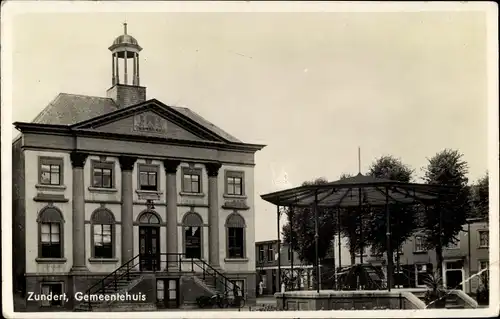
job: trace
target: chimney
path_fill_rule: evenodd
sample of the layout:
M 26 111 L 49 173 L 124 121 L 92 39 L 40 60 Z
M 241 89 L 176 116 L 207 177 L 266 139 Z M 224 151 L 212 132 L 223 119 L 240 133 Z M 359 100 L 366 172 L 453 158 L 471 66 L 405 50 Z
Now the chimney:
M 107 97 L 113 99 L 120 108 L 124 108 L 133 105 L 141 103 L 146 101 L 146 87 L 120 84 L 116 84 L 107 90 Z

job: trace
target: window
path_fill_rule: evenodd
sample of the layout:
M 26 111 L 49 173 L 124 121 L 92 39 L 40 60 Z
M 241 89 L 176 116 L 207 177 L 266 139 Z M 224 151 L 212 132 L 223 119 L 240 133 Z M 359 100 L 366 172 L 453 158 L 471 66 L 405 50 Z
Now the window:
M 115 219 L 113 214 L 108 209 L 100 208 L 93 212 L 91 219 L 92 227 L 93 249 L 93 258 L 114 258 L 114 229 Z
M 112 242 L 111 225 L 106 225 L 102 224 L 100 225 L 93 225 L 94 231 L 94 257 L 99 258 L 112 258 Z
M 274 249 L 272 244 L 268 244 L 267 251 L 267 260 L 268 262 L 273 261 L 274 261 Z
M 415 252 L 423 252 L 425 251 L 424 246 L 424 240 L 423 236 L 415 236 Z
M 488 282 L 489 278 L 489 261 L 486 261 L 482 260 L 484 261 L 479 261 L 479 272 L 483 271 L 484 270 L 480 275 L 481 282 L 484 284 Z
M 228 258 L 244 258 L 244 236 L 245 222 L 243 218 L 239 213 L 233 213 L 229 215 L 226 221 L 227 235 L 228 250 L 227 254 Z
M 259 245 L 259 261 L 262 262 L 265 260 L 265 254 L 264 247 L 263 245 Z
M 184 232 L 184 236 L 185 250 L 186 258 L 202 258 L 202 247 L 201 243 L 202 239 L 202 233 L 203 222 L 201 218 L 198 214 L 193 212 L 188 212 L 183 219 Z
M 63 158 L 39 157 L 39 184 L 44 185 L 62 185 L 63 183 L 62 173 L 63 163 Z
M 59 297 L 63 294 L 62 283 L 42 283 L 41 286 L 41 306 L 45 307 L 56 306 L 62 306 L 63 300 L 62 302 L 62 298 L 55 298 L 55 296 Z M 46 298 L 50 296 L 52 296 L 52 298 Z
M 244 297 L 245 287 L 245 281 L 236 279 L 238 280 L 233 280 L 233 281 L 236 286 L 236 290 L 237 294 L 241 297 Z
M 168 280 L 168 300 L 172 301 L 173 300 L 177 300 L 177 281 L 172 279 Z
M 394 267 L 394 284 L 395 288 L 403 288 L 403 285 L 405 281 L 405 275 L 403 269 L 401 265 L 399 265 L 399 269 L 397 264 L 396 264 L 392 267 Z
M 41 223 L 41 243 L 42 247 L 41 256 L 43 258 L 61 258 L 61 253 L 60 230 L 60 223 Z
M 189 193 L 201 193 L 201 170 L 199 169 L 183 168 L 183 169 L 182 192 Z
M 403 245 L 401 245 L 398 249 L 397 251 L 399 255 L 403 255 Z
M 113 173 L 114 163 L 104 162 L 100 162 L 92 161 L 92 186 L 96 188 L 113 188 Z
M 243 195 L 244 193 L 243 186 L 244 188 L 243 180 L 244 176 L 243 172 L 240 172 L 226 171 L 226 194 L 231 195 Z
M 368 249 L 367 247 L 363 247 L 363 256 L 367 256 Z M 360 252 L 358 248 L 355 253 L 356 256 L 359 257 L 360 257 Z
M 55 207 L 49 205 L 41 210 L 37 220 L 39 227 L 39 258 L 63 258 L 63 230 L 64 220 L 60 211 Z
M 164 299 L 164 280 L 157 280 L 157 291 L 156 295 L 157 297 L 157 301 L 163 301 Z
M 158 190 L 159 180 L 158 182 L 159 173 L 158 175 L 159 170 L 159 166 L 151 165 L 139 165 L 139 189 L 141 190 L 152 191 L 156 191 Z
M 426 264 L 416 264 L 415 267 L 416 285 L 417 287 L 421 287 L 425 286 L 425 279 L 426 279 L 428 275 L 427 266 Z
M 484 248 L 490 247 L 489 246 L 489 231 L 485 230 L 481 230 L 483 231 L 479 231 L 479 247 Z
M 232 279 L 231 280 L 232 282 L 228 284 L 228 288 L 231 290 L 227 292 L 230 297 L 235 296 L 235 291 L 240 297 L 244 297 L 244 280 Z

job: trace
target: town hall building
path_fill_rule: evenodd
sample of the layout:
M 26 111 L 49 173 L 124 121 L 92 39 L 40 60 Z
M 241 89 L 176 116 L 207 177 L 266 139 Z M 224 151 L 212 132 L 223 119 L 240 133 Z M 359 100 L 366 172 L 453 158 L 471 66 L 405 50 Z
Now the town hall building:
M 146 87 L 141 86 L 139 55 L 142 50 L 137 40 L 129 34 L 125 23 L 124 34 L 117 37 L 111 46 L 111 86 L 104 97 L 60 93 L 31 123 L 16 122 L 14 127 L 22 133 L 13 141 L 13 248 L 14 286 L 27 297 L 29 292 L 37 294 L 67 294 L 71 300 L 27 300 L 26 305 L 28 311 L 78 310 L 83 311 L 120 307 L 113 301 L 87 303 L 74 300 L 74 294 L 126 292 L 146 294 L 146 301 L 129 301 L 128 311 L 138 309 L 181 308 L 195 305 L 197 297 L 238 287 L 248 305 L 256 300 L 254 179 L 255 153 L 265 146 L 244 143 L 206 120 L 189 108 L 169 106 L 155 99 L 147 98 Z

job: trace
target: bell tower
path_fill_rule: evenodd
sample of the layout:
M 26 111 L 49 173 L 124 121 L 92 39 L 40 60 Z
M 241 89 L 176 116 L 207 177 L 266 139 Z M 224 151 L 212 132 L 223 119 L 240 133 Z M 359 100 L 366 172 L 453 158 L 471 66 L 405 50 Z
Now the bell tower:
M 139 64 L 139 54 L 142 50 L 135 38 L 128 34 L 127 23 L 123 23 L 124 33 L 116 38 L 113 43 L 109 48 L 112 54 L 112 86 L 107 92 L 107 96 L 112 99 L 121 107 L 126 107 L 146 101 L 146 88 L 140 85 Z

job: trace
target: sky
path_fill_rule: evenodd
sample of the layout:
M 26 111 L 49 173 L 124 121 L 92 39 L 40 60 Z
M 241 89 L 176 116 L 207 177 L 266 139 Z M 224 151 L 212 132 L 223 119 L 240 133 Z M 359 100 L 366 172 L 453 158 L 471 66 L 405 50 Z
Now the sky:
M 12 113 L 13 121 L 31 121 L 60 92 L 104 96 L 111 85 L 111 54 L 108 49 L 115 37 L 123 33 L 123 21 L 128 22 L 128 33 L 136 38 L 143 49 L 140 56 L 141 85 L 147 86 L 147 98 L 155 98 L 169 105 L 188 107 L 244 142 L 268 145 L 256 154 L 255 187 L 256 240 L 276 239 L 276 208 L 260 199 L 260 195 L 294 186 L 319 177 L 335 180 L 343 173 L 358 173 L 358 146 L 361 150 L 361 169 L 364 173 L 374 160 L 383 155 L 394 155 L 414 169 L 417 182 L 429 158 L 445 148 L 458 149 L 469 164 L 469 179 L 474 182 L 487 171 L 487 95 L 486 18 L 483 12 L 450 12 L 403 12 L 240 13 L 52 13 L 19 15 L 13 21 L 12 67 L 13 71 Z

